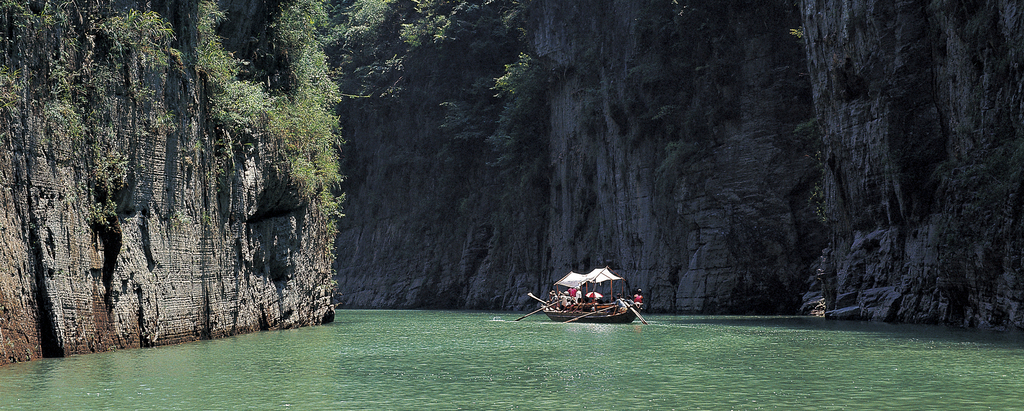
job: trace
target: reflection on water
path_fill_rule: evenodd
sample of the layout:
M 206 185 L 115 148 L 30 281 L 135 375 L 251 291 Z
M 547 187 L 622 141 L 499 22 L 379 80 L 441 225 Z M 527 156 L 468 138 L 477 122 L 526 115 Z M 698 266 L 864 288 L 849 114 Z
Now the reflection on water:
M 338 311 L 336 323 L 318 327 L 262 333 L 182 345 L 43 360 L 0 368 L 0 409 L 261 409 L 287 407 L 298 409 L 840 409 L 1015 409 L 1023 405 L 1018 393 L 1024 392 L 1024 340 L 1019 333 L 1000 333 L 935 327 L 825 321 L 806 317 L 722 317 L 647 315 L 648 324 L 558 324 L 538 315 L 514 322 L 522 314 L 430 311 Z

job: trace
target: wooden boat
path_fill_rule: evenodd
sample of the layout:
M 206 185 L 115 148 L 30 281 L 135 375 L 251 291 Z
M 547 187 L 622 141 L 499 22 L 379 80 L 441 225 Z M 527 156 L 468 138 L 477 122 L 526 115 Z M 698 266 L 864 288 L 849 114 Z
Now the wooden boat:
M 610 304 L 589 304 L 577 310 L 571 309 L 567 310 L 549 309 L 545 309 L 544 312 L 552 321 L 561 322 L 566 322 L 571 321 L 585 323 L 632 323 L 637 317 L 634 310 L 629 309 L 628 302 L 620 300 L 623 304 L 619 306 L 618 302 Z
M 554 284 L 555 291 L 551 300 L 547 302 L 542 310 L 552 321 L 563 322 L 608 323 L 630 323 L 640 316 L 633 302 L 621 298 L 611 303 L 593 302 L 575 302 L 566 306 L 554 302 L 566 291 L 559 291 L 559 286 L 576 289 L 588 296 L 599 298 L 604 296 L 594 291 L 586 293 L 591 287 L 609 281 L 610 295 L 615 289 L 615 280 L 624 280 L 606 267 L 601 269 L 596 269 L 586 274 L 571 272 Z M 625 281 L 621 281 L 624 287 Z M 531 297 L 536 298 L 530 293 Z

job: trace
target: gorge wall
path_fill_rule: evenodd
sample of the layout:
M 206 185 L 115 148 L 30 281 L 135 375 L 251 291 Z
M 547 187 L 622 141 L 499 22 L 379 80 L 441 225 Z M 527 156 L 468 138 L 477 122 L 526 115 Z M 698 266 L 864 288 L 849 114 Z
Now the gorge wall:
M 445 12 L 446 27 L 427 44 L 394 41 L 392 48 L 375 52 L 387 58 L 348 72 L 378 74 L 350 91 L 360 96 L 343 102 L 348 203 L 338 242 L 338 299 L 345 307 L 519 309 L 534 305 L 525 293 L 545 293 L 565 272 L 608 266 L 628 279 L 630 288 L 643 288 L 651 311 L 698 313 L 793 313 L 799 309 L 802 295 L 813 286 L 813 267 L 828 239 L 812 197 L 821 175 L 818 158 L 819 146 L 802 43 L 788 31 L 800 25 L 799 11 L 789 2 L 663 2 L 629 1 L 587 2 L 534 1 L 526 10 L 498 21 L 522 19 L 525 37 L 516 37 L 515 27 L 496 35 L 477 25 L 504 2 L 468 2 Z M 409 26 L 411 11 L 394 10 L 378 25 Z M 348 62 L 367 57 L 354 48 L 342 52 Z M 375 27 L 358 19 L 361 9 L 354 10 L 350 27 Z M 491 35 L 500 51 L 475 46 Z M 464 122 L 466 112 L 476 115 L 473 128 Z M 495 77 L 502 99 L 494 98 Z M 379 36 L 399 36 L 378 29 Z
M 795 12 L 784 2 L 741 2 L 689 3 L 670 10 L 659 4 L 615 2 L 598 11 L 581 4 L 548 1 L 539 7 L 540 21 L 533 42 L 556 74 L 551 83 L 551 207 L 547 237 L 554 267 L 619 266 L 634 287 L 643 287 L 651 310 L 688 313 L 795 313 L 802 293 L 810 287 L 808 268 L 824 239 L 811 197 L 818 175 L 814 135 L 797 132 L 800 124 L 811 120 L 809 86 L 800 74 L 804 66 L 800 46 L 785 28 L 797 22 Z
M 116 2 L 9 1 L 0 4 L 0 213 L 0 364 L 122 348 L 164 345 L 262 330 L 317 324 L 332 320 L 329 215 L 303 195 L 283 157 L 282 143 L 255 125 L 245 132 L 211 119 L 214 89 L 207 46 L 218 46 L 200 25 L 211 22 L 198 1 Z M 247 39 L 265 39 L 269 19 L 246 14 L 262 10 L 247 1 L 221 4 L 231 17 L 226 22 L 243 20 L 254 23 L 224 37 L 225 46 L 240 56 L 262 46 Z
M 1000 328 L 1024 327 L 1021 226 L 1024 148 L 1024 8 L 1014 1 L 806 1 L 801 3 L 815 110 L 825 138 L 826 194 L 831 237 L 821 270 L 830 317 Z
M 1021 329 L 1022 193 L 1024 186 L 1024 45 L 1021 7 L 1009 0 L 960 2 L 940 0 L 881 1 L 805 0 L 796 5 L 784 2 L 705 1 L 588 3 L 538 0 L 524 8 L 513 2 L 464 2 L 452 8 L 391 9 L 375 22 L 362 17 L 374 1 L 355 2 L 351 31 L 390 44 L 361 55 L 358 40 L 342 54 L 361 79 L 354 98 L 341 104 L 349 144 L 350 212 L 339 237 L 338 300 L 351 307 L 516 309 L 532 305 L 525 292 L 543 292 L 565 272 L 609 265 L 645 291 L 652 311 L 687 313 L 793 313 L 824 299 L 826 317 Z

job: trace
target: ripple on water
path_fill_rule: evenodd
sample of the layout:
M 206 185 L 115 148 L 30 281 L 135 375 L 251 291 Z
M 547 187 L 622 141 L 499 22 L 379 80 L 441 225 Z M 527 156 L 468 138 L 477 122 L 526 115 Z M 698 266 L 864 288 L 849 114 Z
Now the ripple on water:
M 987 409 L 1016 409 L 1024 384 L 1024 344 L 1018 334 L 977 332 L 931 327 L 826 322 L 811 318 L 759 317 L 713 317 L 646 315 L 651 324 L 558 324 L 538 315 L 514 322 L 522 314 L 425 311 L 338 311 L 336 323 L 319 327 L 269 332 L 175 346 L 44 360 L 0 368 L 0 409 L 45 409 L 61 403 L 63 409 L 231 409 L 291 407 L 299 409 L 672 409 Z

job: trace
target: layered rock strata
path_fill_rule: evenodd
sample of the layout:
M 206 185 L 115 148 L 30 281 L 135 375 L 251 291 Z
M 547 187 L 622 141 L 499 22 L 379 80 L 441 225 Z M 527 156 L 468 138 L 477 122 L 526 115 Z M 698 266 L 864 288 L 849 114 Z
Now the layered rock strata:
M 4 4 L 0 18 L 5 37 L 0 42 L 0 66 L 5 87 L 0 115 L 0 311 L 0 364 L 56 356 L 177 343 L 262 330 L 318 324 L 332 319 L 329 239 L 324 214 L 298 198 L 294 184 L 275 166 L 279 148 L 257 135 L 253 146 L 226 153 L 207 119 L 205 80 L 187 60 L 196 56 L 196 1 L 137 4 L 110 5 L 102 2 Z M 175 34 L 169 45 L 180 54 L 145 49 L 145 39 L 116 37 L 118 26 L 105 24 L 167 21 Z M 171 53 L 167 64 L 152 63 L 163 52 Z

